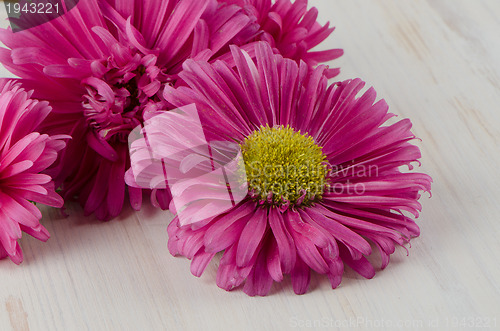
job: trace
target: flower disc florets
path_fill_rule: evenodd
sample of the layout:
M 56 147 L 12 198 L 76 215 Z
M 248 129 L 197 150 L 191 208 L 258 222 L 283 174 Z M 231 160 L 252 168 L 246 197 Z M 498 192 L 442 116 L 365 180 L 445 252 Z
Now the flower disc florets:
M 294 205 L 298 206 L 309 205 L 315 200 L 321 198 L 325 188 L 327 172 L 326 156 L 322 153 L 322 148 L 317 145 L 312 137 L 307 134 L 296 131 L 288 126 L 266 127 L 261 126 L 259 130 L 255 131 L 245 139 L 241 145 L 250 194 L 256 199 L 266 204 L 283 206 Z

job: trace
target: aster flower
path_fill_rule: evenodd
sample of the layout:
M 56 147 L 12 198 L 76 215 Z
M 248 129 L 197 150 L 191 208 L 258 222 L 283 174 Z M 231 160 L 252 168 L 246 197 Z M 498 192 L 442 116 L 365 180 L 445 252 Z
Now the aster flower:
M 257 26 L 237 5 L 218 4 L 216 0 L 170 0 L 166 1 L 82 0 L 72 10 L 48 22 L 17 33 L 7 30 L 0 31 L 0 39 L 9 48 L 0 50 L 0 60 L 10 71 L 22 78 L 23 85 L 35 89 L 34 96 L 50 102 L 53 110 L 42 125 L 42 131 L 51 134 L 69 134 L 73 138 L 61 156 L 55 181 L 62 186 L 62 194 L 66 199 L 78 197 L 87 215 L 93 213 L 100 219 L 106 220 L 117 216 L 122 209 L 127 192 L 133 209 L 140 209 L 142 196 L 141 189 L 131 187 L 127 189 L 123 178 L 125 170 L 129 165 L 127 138 L 130 131 L 142 123 L 144 113 L 168 107 L 159 92 L 162 84 L 175 84 L 182 62 L 189 57 L 208 60 L 228 51 L 228 43 L 241 43 L 254 36 Z M 154 205 L 166 208 L 170 197 L 167 190 L 153 190 L 150 195 Z
M 55 207 L 62 207 L 64 200 L 54 191 L 54 184 L 50 176 L 42 173 L 56 160 L 58 152 L 65 147 L 65 142 L 61 139 L 69 137 L 63 136 L 50 136 L 35 132 L 41 121 L 47 116 L 51 109 L 47 102 L 40 102 L 31 98 L 32 92 L 27 92 L 17 84 L 10 81 L 1 81 L 0 86 L 0 258 L 9 257 L 16 264 L 23 262 L 23 254 L 17 241 L 24 232 L 42 241 L 46 241 L 49 237 L 49 233 L 39 222 L 42 216 L 39 210 L 32 202 L 40 203 Z
M 330 27 L 328 22 L 323 26 L 317 22 L 318 10 L 314 7 L 307 9 L 308 5 L 308 0 L 297 0 L 292 3 L 290 0 L 224 0 L 225 3 L 236 4 L 244 8 L 248 14 L 255 18 L 260 25 L 261 33 L 254 39 L 265 41 L 271 44 L 276 51 L 285 57 L 293 59 L 298 62 L 301 60 L 313 67 L 321 63 L 336 59 L 343 54 L 343 49 L 332 49 L 321 51 L 311 51 L 311 49 L 318 45 L 323 41 L 334 31 L 334 27 Z M 325 70 L 325 74 L 329 79 L 339 74 L 340 70 L 338 67 Z
M 220 208 L 220 213 L 206 217 L 195 209 L 171 207 L 177 214 L 168 227 L 168 246 L 172 255 L 182 255 L 192 260 L 190 272 L 199 277 L 217 253 L 223 252 L 218 268 L 216 282 L 219 287 L 229 290 L 244 284 L 243 290 L 250 295 L 266 295 L 274 282 L 280 282 L 285 274 L 290 274 L 294 292 L 300 294 L 307 292 L 311 270 L 327 276 L 333 288 L 340 284 L 345 264 L 364 277 L 372 279 L 376 270 L 366 257 L 372 255 L 372 245 L 378 249 L 382 258 L 382 269 L 388 265 L 390 254 L 419 234 L 419 229 L 411 216 L 418 217 L 421 208 L 419 191 L 430 191 L 431 178 L 425 174 L 399 171 L 402 165 L 410 165 L 421 157 L 419 149 L 408 142 L 416 137 L 410 132 L 411 122 L 407 118 L 390 125 L 382 125 L 392 116 L 384 99 L 375 103 L 376 93 L 372 87 L 361 96 L 357 97 L 364 84 L 359 78 L 327 86 L 323 65 L 310 72 L 308 66 L 273 54 L 269 44 L 262 42 L 256 45 L 255 60 L 238 47 L 232 47 L 235 69 L 224 62 L 185 61 L 181 77 L 187 85 L 176 89 L 166 86 L 164 98 L 178 108 L 195 103 L 207 141 L 234 142 L 240 146 L 246 171 L 248 191 L 245 198 L 231 209 Z M 198 181 L 189 193 L 193 204 L 212 193 L 210 182 L 204 189 Z M 212 202 L 209 207 L 213 209 L 218 206 Z M 189 222 L 181 221 L 180 214 Z M 180 205 L 189 206 L 188 201 Z

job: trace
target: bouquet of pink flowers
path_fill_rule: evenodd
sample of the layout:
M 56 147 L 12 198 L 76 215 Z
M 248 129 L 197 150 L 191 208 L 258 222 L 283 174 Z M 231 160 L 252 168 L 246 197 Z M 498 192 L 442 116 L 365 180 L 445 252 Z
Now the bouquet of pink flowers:
M 86 214 L 107 222 L 119 215 L 126 203 L 140 210 L 144 191 L 154 206 L 172 212 L 175 217 L 167 228 L 169 253 L 191 259 L 191 272 L 198 277 L 217 253 L 221 252 L 216 284 L 227 291 L 240 286 L 249 295 L 267 295 L 273 283 L 282 281 L 284 275 L 290 275 L 295 294 L 307 292 L 311 271 L 326 275 L 334 288 L 340 284 L 345 264 L 366 278 L 374 277 L 375 269 L 367 258 L 375 247 L 380 253 L 384 269 L 396 246 L 403 246 L 420 233 L 412 217 L 418 217 L 420 191 L 430 191 L 431 181 L 429 175 L 401 170 L 421 157 L 408 119 L 385 124 L 392 116 L 384 100 L 377 101 L 373 87 L 360 94 L 365 83 L 359 79 L 330 82 L 341 70 L 322 64 L 342 56 L 342 49 L 312 51 L 334 31 L 332 27 L 317 22 L 318 9 L 308 7 L 307 0 L 145 0 L 76 0 L 57 2 L 57 14 L 23 11 L 23 1 L 7 9 L 21 15 L 11 19 L 12 28 L 0 30 L 0 62 L 18 78 L 2 81 L 0 96 L 0 257 L 8 257 L 18 265 L 23 259 L 18 240 L 24 232 L 44 241 L 50 236 L 40 222 L 41 214 L 35 202 L 61 208 L 65 201 L 77 200 Z

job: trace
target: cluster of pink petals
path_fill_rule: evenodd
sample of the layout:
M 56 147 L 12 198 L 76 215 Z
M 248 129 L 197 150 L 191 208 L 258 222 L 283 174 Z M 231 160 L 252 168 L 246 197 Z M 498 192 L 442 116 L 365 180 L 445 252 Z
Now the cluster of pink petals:
M 361 80 L 355 79 L 328 85 L 323 65 L 311 71 L 304 62 L 296 62 L 274 54 L 269 45 L 263 42 L 256 45 L 254 59 L 237 47 L 232 47 L 232 54 L 236 69 L 223 62 L 186 61 L 181 76 L 188 86 L 165 89 L 164 98 L 177 107 L 196 103 L 207 137 L 216 140 L 241 141 L 261 126 L 289 125 L 296 130 L 310 135 L 323 150 L 329 164 L 336 166 L 329 175 L 328 181 L 335 190 L 326 191 L 323 197 L 310 206 L 291 207 L 285 209 L 261 205 L 249 196 L 235 207 L 214 217 L 204 218 L 193 224 L 181 225 L 177 216 L 168 227 L 170 252 L 174 255 L 182 255 L 192 259 L 191 272 L 198 277 L 217 253 L 223 252 L 218 268 L 216 283 L 219 287 L 229 290 L 244 284 L 243 289 L 249 295 L 267 295 L 274 281 L 279 283 L 286 274 L 290 275 L 295 293 L 300 294 L 307 292 L 311 270 L 327 276 L 333 288 L 340 284 L 345 264 L 366 278 L 374 277 L 375 269 L 367 258 L 372 254 L 372 245 L 378 249 L 382 258 L 382 268 L 386 267 L 395 248 L 409 242 L 411 237 L 419 235 L 419 228 L 409 214 L 417 218 L 422 205 L 418 202 L 420 191 L 430 191 L 431 178 L 425 174 L 399 171 L 401 166 L 410 164 L 420 158 L 420 150 L 409 142 L 416 137 L 410 132 L 411 122 L 406 119 L 390 125 L 382 125 L 392 116 L 384 100 L 375 102 L 376 94 L 372 87 L 361 96 L 357 96 L 364 84 Z M 352 193 L 357 184 L 365 189 L 360 193 Z M 377 169 L 369 173 L 365 169 Z
M 328 79 L 340 72 L 320 64 L 342 56 L 342 50 L 313 51 L 334 29 L 317 23 L 318 9 L 308 9 L 307 0 L 81 0 L 70 11 L 45 23 L 26 21 L 34 27 L 13 34 L 12 29 L 0 30 L 0 40 L 7 48 L 0 48 L 0 63 L 20 78 L 21 85 L 6 81 L 0 84 L 0 258 L 8 257 L 18 265 L 23 259 L 18 241 L 23 231 L 44 242 L 50 236 L 39 222 L 41 214 L 33 202 L 61 208 L 64 200 L 54 191 L 59 186 L 64 199 L 79 199 L 85 213 L 106 221 L 119 215 L 127 198 L 134 209 L 140 209 L 143 190 L 149 190 L 153 205 L 176 212 L 170 191 L 165 187 L 140 186 L 132 175 L 129 146 L 129 133 L 155 115 L 174 108 L 195 105 L 208 142 L 230 143 L 236 146 L 262 126 L 286 126 L 309 135 L 322 150 L 331 169 L 327 177 L 329 188 L 311 204 L 279 205 L 259 201 L 245 189 L 237 205 L 206 214 L 198 204 L 184 210 L 185 224 L 177 215 L 168 227 L 170 253 L 191 259 L 191 272 L 199 277 L 217 253 L 222 253 L 217 272 L 217 286 L 227 290 L 242 286 L 245 293 L 252 296 L 268 294 L 274 282 L 280 282 L 289 274 L 295 294 L 307 292 L 312 271 L 327 276 L 334 289 L 341 283 L 344 267 L 348 266 L 364 277 L 373 278 L 376 269 L 369 260 L 374 247 L 380 252 L 382 269 L 386 267 L 397 246 L 403 246 L 420 233 L 415 221 L 421 209 L 419 198 L 422 191 L 430 192 L 432 179 L 426 174 L 400 171 L 402 166 L 411 167 L 421 156 L 418 148 L 409 142 L 414 139 L 409 119 L 385 124 L 392 117 L 384 100 L 377 101 L 373 88 L 358 96 L 365 83 L 358 78 L 328 85 Z M 217 200 L 214 189 L 200 195 Z
M 322 42 L 334 31 L 334 27 L 330 28 L 328 23 L 323 26 L 317 22 L 318 10 L 314 7 L 308 9 L 308 0 L 297 0 L 293 2 L 289 0 L 223 0 L 227 3 L 236 4 L 243 7 L 250 16 L 255 17 L 260 27 L 260 34 L 254 39 L 268 42 L 278 53 L 287 58 L 295 59 L 298 62 L 302 60 L 312 68 L 321 63 L 331 61 L 343 55 L 343 49 L 334 49 L 319 51 L 312 51 L 310 50 Z M 339 74 L 340 68 L 325 69 L 324 73 L 329 79 Z
M 259 26 L 239 6 L 219 3 L 215 0 L 80 0 L 74 9 L 55 19 L 29 29 L 14 33 L 10 29 L 0 31 L 0 39 L 7 47 L 0 50 L 0 62 L 21 79 L 24 86 L 34 90 L 34 97 L 49 101 L 53 110 L 42 125 L 43 132 L 50 134 L 68 134 L 73 138 L 60 156 L 61 160 L 54 179 L 62 188 L 62 194 L 66 199 L 78 198 L 86 214 L 94 213 L 100 219 L 106 220 L 117 216 L 122 210 L 127 194 L 134 210 L 140 208 L 142 201 L 141 189 L 125 187 L 124 174 L 130 163 L 127 142 L 129 132 L 142 123 L 145 112 L 168 108 L 161 96 L 162 84 L 174 84 L 185 59 L 209 60 L 227 52 L 229 44 L 242 44 L 255 37 Z M 167 190 L 153 190 L 150 197 L 154 205 L 167 208 L 170 197 Z
M 50 107 L 47 102 L 31 99 L 32 92 L 27 92 L 17 84 L 11 81 L 1 81 L 0 86 L 0 258 L 9 257 L 16 264 L 23 262 L 23 255 L 18 242 L 24 232 L 40 240 L 45 241 L 49 238 L 49 233 L 39 222 L 42 216 L 40 211 L 32 202 L 39 203 L 55 207 L 62 207 L 63 199 L 55 192 L 52 178 L 47 174 L 42 173 L 55 162 L 59 151 L 64 148 L 66 136 L 50 136 L 36 132 L 40 122 L 50 113 Z

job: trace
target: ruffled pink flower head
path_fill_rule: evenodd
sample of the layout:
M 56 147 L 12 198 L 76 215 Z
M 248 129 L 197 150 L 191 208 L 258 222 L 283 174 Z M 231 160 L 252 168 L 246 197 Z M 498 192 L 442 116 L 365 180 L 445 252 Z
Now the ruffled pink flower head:
M 323 26 L 317 22 L 318 10 L 314 7 L 308 9 L 308 0 L 297 0 L 292 3 L 290 0 L 224 0 L 224 2 L 238 5 L 243 7 L 251 16 L 255 17 L 260 26 L 261 30 L 256 40 L 266 41 L 271 44 L 274 49 L 284 57 L 294 59 L 297 63 L 301 60 L 308 64 L 311 68 L 321 63 L 333 60 L 343 55 L 343 49 L 332 49 L 321 51 L 311 51 L 314 47 L 318 45 L 323 41 L 334 31 L 334 27 L 330 27 L 328 22 Z M 339 68 L 325 69 L 325 75 L 329 78 L 335 77 L 340 72 Z
M 99 219 L 109 219 L 118 215 L 122 209 L 126 192 L 124 173 L 129 164 L 127 137 L 130 131 L 142 123 L 145 112 L 167 108 L 159 89 L 165 83 L 174 84 L 183 61 L 188 58 L 208 60 L 228 51 L 228 44 L 244 42 L 255 35 L 257 27 L 239 6 L 219 4 L 214 0 L 170 0 L 164 1 L 82 0 L 67 13 L 47 23 L 16 33 L 4 29 L 0 34 L 0 39 L 8 48 L 0 51 L 0 61 L 15 74 L 22 78 L 24 85 L 34 89 L 36 98 L 49 100 L 54 110 L 43 124 L 43 132 L 70 134 L 73 138 L 62 156 L 56 182 L 62 184 L 64 197 L 78 196 L 86 214 L 95 213 Z M 170 199 L 167 190 L 153 190 L 151 196 L 153 204 L 166 208 Z M 141 208 L 141 189 L 130 188 L 128 192 L 133 209 Z
M 311 270 L 327 276 L 333 288 L 340 284 L 345 264 L 366 278 L 374 277 L 375 269 L 367 258 L 372 254 L 372 245 L 378 249 L 382 258 L 382 268 L 386 267 L 396 246 L 408 243 L 411 237 L 419 235 L 419 229 L 410 215 L 418 217 L 421 206 L 418 201 L 421 191 L 430 191 L 431 178 L 426 174 L 400 171 L 400 167 L 417 161 L 421 156 L 418 148 L 409 142 L 416 137 L 410 132 L 411 122 L 405 119 L 390 125 L 382 125 L 392 116 L 384 100 L 375 102 L 376 94 L 372 87 L 361 96 L 356 96 L 365 84 L 359 79 L 349 80 L 328 86 L 324 65 L 310 71 L 307 64 L 274 55 L 268 43 L 256 43 L 255 60 L 237 46 L 231 48 L 235 69 L 224 62 L 185 61 L 181 77 L 188 85 L 176 88 L 166 86 L 164 98 L 173 105 L 183 108 L 195 103 L 207 143 L 226 141 L 238 144 L 242 153 L 248 189 L 246 197 L 231 208 L 219 207 L 219 213 L 212 213 L 221 190 L 212 190 L 212 180 L 204 184 L 199 179 L 178 189 L 183 200 L 181 209 L 168 227 L 170 252 L 174 255 L 182 255 L 192 259 L 191 272 L 198 277 L 218 252 L 223 252 L 217 271 L 217 286 L 229 290 L 244 284 L 243 289 L 248 295 L 266 295 L 274 282 L 280 282 L 286 274 L 290 274 L 294 292 L 300 294 L 307 292 Z M 210 198 L 208 217 L 188 206 Z M 204 163 L 188 155 L 179 164 L 184 167 L 193 163 Z M 180 214 L 189 222 L 180 221 Z M 165 144 L 176 144 L 167 139 Z
M 17 84 L 3 80 L 0 84 L 0 258 L 9 257 L 16 264 L 23 262 L 23 255 L 18 242 L 24 232 L 42 241 L 46 241 L 49 237 L 49 233 L 39 222 L 42 216 L 40 212 L 33 202 L 61 208 L 64 200 L 54 191 L 54 184 L 50 176 L 42 173 L 55 162 L 59 151 L 64 148 L 65 142 L 61 139 L 70 138 L 66 136 L 50 136 L 36 132 L 39 125 L 51 110 L 47 102 L 41 102 L 31 98 L 32 92 L 27 92 Z

